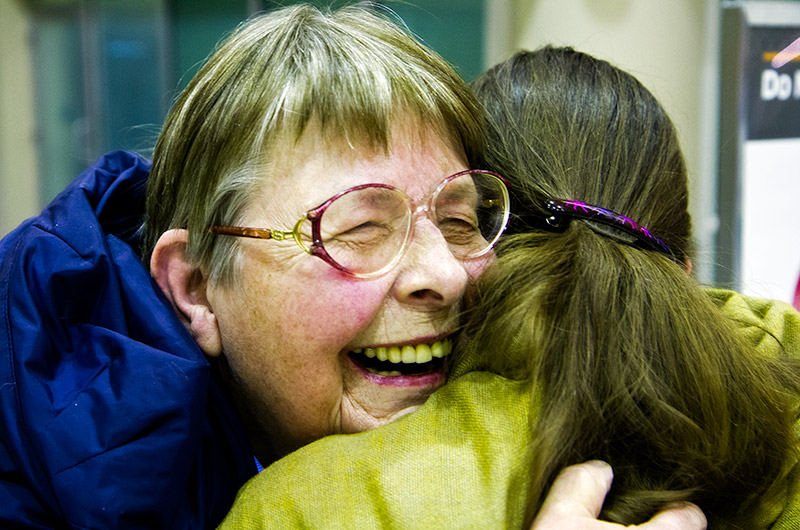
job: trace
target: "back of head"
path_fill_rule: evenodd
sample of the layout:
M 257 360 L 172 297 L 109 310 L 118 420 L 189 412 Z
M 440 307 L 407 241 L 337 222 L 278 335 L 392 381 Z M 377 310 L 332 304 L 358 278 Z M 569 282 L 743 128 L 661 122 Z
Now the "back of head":
M 625 524 L 639 524 L 667 503 L 689 499 L 699 503 L 713 521 L 746 521 L 748 508 L 770 489 L 793 455 L 793 405 L 785 396 L 798 385 L 786 383 L 784 363 L 759 356 L 711 302 L 686 271 L 690 240 L 686 170 L 673 126 L 661 105 L 634 77 L 602 61 L 568 48 L 548 48 L 520 53 L 486 73 L 472 85 L 489 121 L 489 145 L 482 165 L 501 173 L 511 182 L 518 218 L 498 251 L 498 260 L 479 281 L 480 313 L 469 326 L 481 351 L 493 352 L 493 370 L 531 377 L 541 405 L 534 427 L 534 483 L 540 496 L 561 467 L 596 457 L 610 462 L 615 468 L 615 483 L 602 515 Z M 583 202 L 615 213 L 663 241 L 671 252 L 637 247 L 623 231 L 581 219 L 555 219 L 545 204 L 552 199 Z
M 662 238 L 681 260 L 687 257 L 691 229 L 688 211 L 688 187 L 686 170 L 674 127 L 662 107 L 638 80 L 606 62 L 568 48 L 544 48 L 532 53 L 522 53 L 492 69 L 474 83 L 474 89 L 488 109 L 490 146 L 485 163 L 508 172 L 521 199 L 516 210 L 520 215 L 545 212 L 538 208 L 531 212 L 532 196 L 578 200 L 626 215 Z M 533 174 L 536 178 L 521 178 Z
M 297 5 L 259 16 L 243 24 L 220 45 L 180 96 L 169 115 L 155 148 L 153 170 L 148 186 L 144 241 L 145 263 L 160 235 L 170 228 L 189 228 L 189 259 L 209 269 L 212 282 L 228 282 L 234 277 L 237 238 L 212 238 L 205 232 L 210 225 L 235 225 L 260 179 L 267 178 L 271 157 L 281 156 L 273 148 L 281 141 L 298 139 L 312 119 L 317 123 L 327 141 L 349 143 L 354 149 L 386 150 L 391 120 L 401 113 L 408 113 L 448 138 L 456 148 L 469 154 L 482 146 L 483 129 L 476 103 L 467 86 L 445 61 L 411 37 L 390 19 L 363 5 L 326 13 L 308 5 Z

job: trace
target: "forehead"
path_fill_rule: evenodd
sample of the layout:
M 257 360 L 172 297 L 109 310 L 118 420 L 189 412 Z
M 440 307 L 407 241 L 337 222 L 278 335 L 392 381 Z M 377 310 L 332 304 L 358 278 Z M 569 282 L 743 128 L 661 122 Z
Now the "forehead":
M 392 125 L 387 149 L 368 145 L 365 141 L 357 142 L 322 134 L 317 124 L 312 123 L 297 141 L 283 139 L 276 142 L 271 150 L 270 162 L 265 169 L 262 185 L 252 206 L 256 210 L 282 211 L 292 215 L 298 215 L 320 204 L 330 197 L 350 187 L 368 183 L 384 183 L 400 188 L 413 198 L 421 198 L 432 192 L 445 177 L 468 168 L 463 150 L 453 146 L 451 140 L 430 126 L 408 119 L 399 119 Z

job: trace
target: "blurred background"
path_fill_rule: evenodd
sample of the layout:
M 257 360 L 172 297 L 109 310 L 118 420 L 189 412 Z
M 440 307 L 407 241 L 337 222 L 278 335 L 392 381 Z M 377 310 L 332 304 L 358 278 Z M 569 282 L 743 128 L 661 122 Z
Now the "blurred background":
M 777 66 L 771 63 L 778 53 L 800 37 L 800 0 L 409 0 L 380 2 L 396 12 L 419 38 L 447 58 L 468 81 L 519 49 L 532 49 L 548 43 L 572 46 L 608 60 L 636 75 L 661 100 L 677 125 L 690 173 L 694 227 L 698 250 L 694 270 L 701 282 L 736 288 L 752 294 L 792 301 L 800 274 L 800 221 L 793 205 L 800 199 L 800 60 Z M 250 15 L 294 2 L 261 0 L 0 0 L 0 236 L 39 211 L 74 177 L 103 152 L 120 148 L 150 155 L 167 108 L 220 38 Z M 349 2 L 313 1 L 320 6 L 336 6 Z

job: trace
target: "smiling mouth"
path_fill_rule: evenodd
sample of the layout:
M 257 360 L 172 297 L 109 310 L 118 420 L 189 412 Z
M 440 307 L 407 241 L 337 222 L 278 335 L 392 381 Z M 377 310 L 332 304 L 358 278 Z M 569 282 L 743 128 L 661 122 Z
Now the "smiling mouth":
M 359 348 L 349 352 L 350 358 L 368 372 L 381 376 L 395 376 L 422 375 L 438 371 L 442 368 L 445 358 L 452 352 L 452 343 L 450 339 L 445 339 L 430 344 L 424 344 L 400 346 Z

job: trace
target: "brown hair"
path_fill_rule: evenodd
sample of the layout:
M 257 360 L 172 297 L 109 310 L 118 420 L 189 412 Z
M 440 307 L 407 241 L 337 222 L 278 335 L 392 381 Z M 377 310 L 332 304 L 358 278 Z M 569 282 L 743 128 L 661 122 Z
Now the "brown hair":
M 767 495 L 795 457 L 796 440 L 792 430 L 797 413 L 794 398 L 800 390 L 800 368 L 788 357 L 764 355 L 743 337 L 680 264 L 691 253 L 686 170 L 673 125 L 660 104 L 634 77 L 607 63 L 571 49 L 549 47 L 533 52 L 522 52 L 484 74 L 472 85 L 479 100 L 486 107 L 489 123 L 489 148 L 481 164 L 508 177 L 515 194 L 516 226 L 498 249 L 498 260 L 478 282 L 480 311 L 468 326 L 479 351 L 499 352 L 487 361 L 500 373 L 530 377 L 540 405 L 533 424 L 533 514 L 559 469 L 594 457 L 608 461 L 615 468 L 615 480 L 601 517 L 624 524 L 640 524 L 670 501 L 690 500 L 699 504 L 713 525 L 728 522 L 748 529 L 753 503 Z M 591 224 L 574 219 L 562 232 L 541 229 L 546 199 L 580 200 L 625 215 L 662 239 L 678 257 L 678 264 L 660 252 L 636 248 L 592 228 Z

